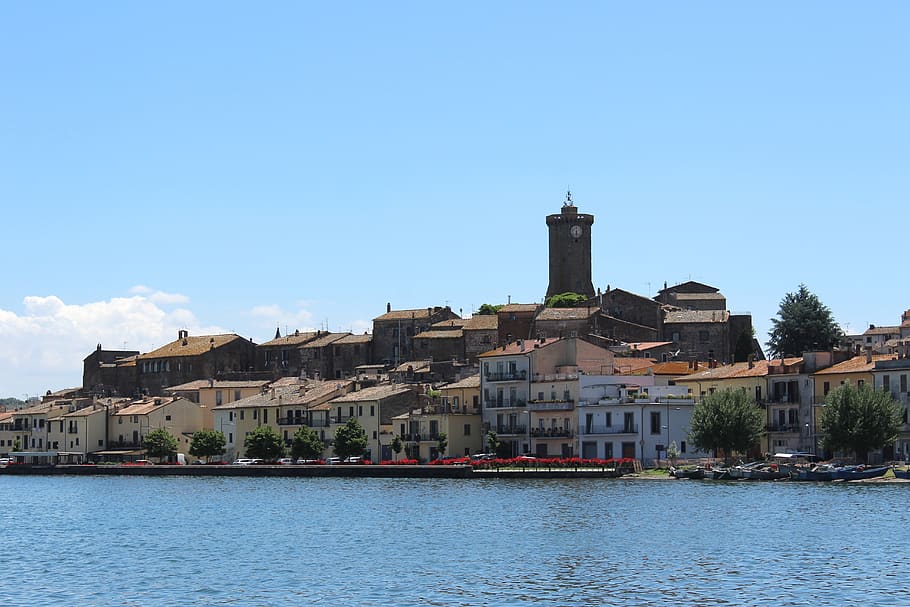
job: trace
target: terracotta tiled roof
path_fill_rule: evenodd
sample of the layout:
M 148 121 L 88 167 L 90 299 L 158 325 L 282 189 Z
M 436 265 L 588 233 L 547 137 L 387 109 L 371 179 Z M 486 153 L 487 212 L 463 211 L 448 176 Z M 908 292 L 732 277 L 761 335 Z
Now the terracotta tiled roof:
M 782 361 L 778 360 L 763 360 L 755 361 L 751 366 L 746 362 L 736 363 L 729 365 L 722 365 L 715 368 L 697 372 L 681 377 L 678 381 L 693 381 L 717 379 L 726 379 L 756 377 L 763 377 L 769 375 L 769 366 L 780 365 Z M 795 368 L 803 361 L 801 357 L 783 359 L 784 365 Z
M 596 307 L 578 307 L 574 308 L 546 308 L 539 313 L 537 317 L 537 321 L 574 320 L 585 320 L 596 314 L 600 309 Z
M 214 347 L 216 349 L 238 340 L 245 340 L 241 336 L 234 334 L 222 334 L 209 336 L 189 336 L 184 339 L 176 340 L 151 352 L 139 355 L 139 359 L 144 359 L 189 356 L 197 356 L 205 353 Z
M 705 311 L 697 310 L 680 310 L 678 311 L 668 311 L 665 317 L 664 324 L 689 323 L 723 323 L 728 321 L 729 317 L 729 312 L 721 310 L 709 310 Z
M 464 328 L 466 330 L 496 330 L 498 327 L 498 315 L 476 315 L 476 314 L 465 321 Z
M 414 336 L 414 339 L 461 339 L 463 336 L 463 331 L 459 329 L 460 330 L 431 330 L 422 332 Z
M 481 382 L 480 374 L 475 374 L 462 379 L 457 382 L 440 386 L 439 390 L 454 389 L 476 388 L 480 386 Z
M 133 402 L 127 406 L 113 413 L 113 415 L 145 415 L 155 410 L 175 402 L 179 398 L 171 397 L 158 398 L 146 399 L 137 402 Z
M 645 351 L 652 349 L 660 347 L 669 346 L 673 344 L 673 342 L 636 342 L 627 344 L 634 350 Z
M 407 320 L 414 319 L 416 320 L 427 319 L 435 313 L 443 312 L 444 308 L 434 307 L 436 308 L 427 308 L 400 310 L 392 310 L 378 317 L 374 318 L 374 321 Z
M 399 395 L 410 391 L 410 389 L 399 384 L 390 384 L 370 387 L 349 393 L 331 401 L 333 403 L 357 402 L 379 400 Z
M 882 327 L 877 326 L 875 327 L 871 327 L 865 331 L 862 335 L 867 336 L 877 335 L 881 335 L 900 334 L 900 326 L 880 326 Z
M 431 325 L 431 329 L 436 330 L 456 330 L 463 327 L 469 321 L 466 319 L 457 318 L 459 319 L 453 319 L 441 321 L 435 323 Z
M 478 355 L 480 357 L 489 357 L 520 354 L 526 353 L 536 348 L 543 348 L 564 338 L 555 337 L 557 338 L 547 338 L 539 340 L 523 340 L 523 350 L 520 342 L 511 342 L 503 347 L 488 351 Z
M 675 293 L 674 296 L 677 300 L 682 301 L 716 300 L 726 300 L 725 296 L 720 293 Z
M 509 313 L 528 312 L 532 313 L 537 311 L 541 304 L 515 304 L 506 304 L 499 308 L 498 313 L 502 313 L 504 312 Z
M 350 335 L 349 333 L 329 333 L 302 345 L 299 349 L 318 348 L 328 346 Z
M 257 394 L 235 401 L 214 407 L 214 410 L 222 410 L 247 408 L 289 406 L 305 406 L 309 407 L 328 399 L 336 392 L 351 388 L 354 382 L 350 380 L 327 380 L 318 382 L 310 381 L 303 385 L 285 385 L 271 388 Z
M 259 344 L 260 347 L 269 347 L 287 345 L 300 345 L 316 337 L 318 333 L 314 332 L 298 332 L 281 337 Z
M 897 357 L 893 354 L 873 354 L 871 357 L 871 362 L 867 362 L 866 355 L 857 356 L 827 368 L 817 371 L 814 375 L 828 375 L 850 373 L 858 373 L 871 372 L 875 366 L 875 362 L 880 361 L 894 360 Z
M 348 334 L 336 342 L 337 345 L 360 344 L 366 344 L 372 342 L 372 335 L 368 334 Z
M 270 382 L 264 380 L 252 381 L 230 381 L 216 380 L 212 382 L 208 380 L 196 380 L 182 384 L 166 388 L 167 391 L 190 391 L 203 389 L 211 387 L 217 389 L 257 388 L 268 384 Z
M 395 373 L 406 373 L 410 367 L 413 372 L 428 371 L 430 368 L 432 361 L 430 360 L 418 360 L 414 361 L 406 361 L 400 364 L 390 372 Z
M 653 374 L 657 375 L 682 376 L 690 374 L 692 370 L 687 361 L 668 361 L 670 362 L 658 363 L 652 367 Z M 701 368 L 705 367 L 707 363 L 699 363 Z

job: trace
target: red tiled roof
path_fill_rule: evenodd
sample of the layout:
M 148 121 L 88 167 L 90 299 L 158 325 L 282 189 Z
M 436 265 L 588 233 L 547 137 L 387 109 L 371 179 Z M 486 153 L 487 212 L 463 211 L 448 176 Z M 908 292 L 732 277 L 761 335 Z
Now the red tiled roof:
M 817 371 L 814 375 L 827 375 L 849 373 L 856 373 L 871 372 L 874 368 L 876 361 L 880 361 L 893 360 L 897 358 L 894 354 L 873 354 L 871 357 L 871 362 L 867 362 L 866 355 L 857 356 L 827 368 Z
M 151 352 L 139 355 L 140 359 L 188 356 L 197 356 L 205 353 L 211 349 L 216 349 L 238 340 L 246 340 L 237 334 L 222 334 L 209 336 L 188 336 L 184 339 L 178 339 Z

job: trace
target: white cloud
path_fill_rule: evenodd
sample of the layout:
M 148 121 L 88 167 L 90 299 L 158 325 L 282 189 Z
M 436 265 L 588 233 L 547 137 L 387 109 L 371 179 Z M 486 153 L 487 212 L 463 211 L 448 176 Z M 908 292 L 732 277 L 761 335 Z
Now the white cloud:
M 195 335 L 226 332 L 218 327 L 201 327 L 193 312 L 184 308 L 169 310 L 161 307 L 162 301 L 171 303 L 186 301 L 185 297 L 138 287 L 132 290 L 133 296 L 80 304 L 67 304 L 57 296 L 29 296 L 24 298 L 22 313 L 0 309 L 0 396 L 17 396 L 79 386 L 82 378 L 82 361 L 100 343 L 105 349 L 118 350 L 122 349 L 146 352 L 176 339 L 177 331 L 185 328 Z
M 177 304 L 184 304 L 189 302 L 189 298 L 183 294 L 175 293 L 169 293 L 162 291 L 156 291 L 144 285 L 138 285 L 130 288 L 130 293 L 137 295 L 143 296 L 155 303 L 164 305 Z

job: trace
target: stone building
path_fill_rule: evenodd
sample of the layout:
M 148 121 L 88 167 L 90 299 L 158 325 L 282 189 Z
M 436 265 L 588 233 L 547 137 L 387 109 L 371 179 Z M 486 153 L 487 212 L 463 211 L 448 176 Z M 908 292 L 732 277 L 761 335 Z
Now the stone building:
M 539 304 L 516 304 L 511 303 L 501 306 L 497 312 L 497 324 L 498 340 L 496 345 L 508 343 L 516 339 L 531 339 L 535 338 L 534 329 L 535 316 L 545 308 Z
M 136 389 L 137 384 L 136 369 L 135 365 L 123 365 L 128 359 L 133 360 L 141 353 L 137 351 L 119 350 L 103 350 L 100 342 L 95 351 L 83 360 L 83 378 L 82 387 L 85 394 L 99 396 L 131 395 Z
M 349 334 L 332 343 L 333 357 L 333 377 L 337 379 L 353 377 L 357 374 L 356 370 L 363 365 L 368 364 L 372 361 L 372 335 L 368 334 L 357 335 Z
M 294 333 L 283 336 L 277 330 L 275 338 L 257 346 L 256 370 L 270 372 L 276 377 L 289 376 L 299 376 L 302 365 L 299 347 L 313 340 L 318 336 L 318 332 L 301 332 L 295 329 Z
M 328 379 L 336 377 L 336 361 L 334 345 L 346 337 L 350 336 L 350 333 L 339 333 L 317 332 L 318 336 L 314 339 L 305 343 L 299 347 L 300 369 L 298 375 L 312 379 Z M 338 369 L 340 378 L 343 370 Z M 342 363 L 340 355 L 337 362 Z M 353 366 L 350 372 L 353 373 Z
M 136 361 L 137 367 L 138 387 L 145 395 L 160 395 L 165 388 L 199 379 L 220 378 L 224 374 L 232 372 L 245 372 L 254 370 L 256 355 L 256 346 L 253 342 L 235 334 L 226 334 L 194 337 L 189 335 L 187 330 L 179 330 L 178 339 L 149 353 L 139 355 Z
M 420 309 L 392 310 L 391 304 L 387 304 L 387 310 L 385 314 L 373 319 L 373 362 L 397 365 L 404 361 L 417 357 L 414 347 L 413 340 L 414 336 L 428 330 L 434 324 L 442 321 L 461 318 L 447 306 Z
M 546 221 L 549 231 L 549 285 L 545 297 L 570 292 L 590 297 L 595 295 L 591 275 L 591 229 L 594 222 L 594 215 L 577 213 L 577 208 L 572 202 L 571 193 L 567 193 L 566 201 L 563 205 L 560 213 L 547 216 Z

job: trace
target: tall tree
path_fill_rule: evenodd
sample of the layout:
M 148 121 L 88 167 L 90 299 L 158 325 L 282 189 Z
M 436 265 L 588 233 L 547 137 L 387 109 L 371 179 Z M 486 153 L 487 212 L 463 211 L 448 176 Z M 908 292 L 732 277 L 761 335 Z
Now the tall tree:
M 247 457 L 271 461 L 277 460 L 284 455 L 285 449 L 284 441 L 281 437 L 271 426 L 260 426 L 249 433 L 244 442 L 245 453 Z
M 345 424 L 336 430 L 335 435 L 333 448 L 335 455 L 343 459 L 354 456 L 362 456 L 366 449 L 367 443 L 367 435 L 355 417 L 351 417 Z
M 448 440 L 447 433 L 438 433 L 437 440 L 438 457 L 444 457 L 446 453 L 446 449 L 448 445 Z
M 502 304 L 496 305 L 485 303 L 478 308 L 477 315 L 495 315 L 502 306 Z
M 213 457 L 222 455 L 225 451 L 226 441 L 224 434 L 222 432 L 213 430 L 200 430 L 193 434 L 189 450 L 190 455 L 197 457 L 203 457 L 208 461 Z
M 391 442 L 391 448 L 395 455 L 396 461 L 403 448 L 403 443 L 400 436 L 396 435 Z
M 805 352 L 816 350 L 827 350 L 841 343 L 844 337 L 844 333 L 834 320 L 831 311 L 802 283 L 796 293 L 787 293 L 781 302 L 777 318 L 770 319 L 773 326 L 767 344 L 775 357 L 800 356 Z
M 291 449 L 291 455 L 296 458 L 300 458 L 310 460 L 321 459 L 325 445 L 315 430 L 306 426 L 301 426 L 295 433 L 292 440 Z
M 727 458 L 734 452 L 746 452 L 760 440 L 764 424 L 762 411 L 756 404 L 753 398 L 743 390 L 729 388 L 706 396 L 695 405 L 690 422 L 689 437 L 694 446 L 703 451 L 712 451 L 716 458 L 717 450 L 723 450 Z
M 828 393 L 819 421 L 819 429 L 824 435 L 823 444 L 827 449 L 854 452 L 857 461 L 866 463 L 868 452 L 893 443 L 899 435 L 903 412 L 901 406 L 887 390 L 875 390 L 865 385 L 857 386 L 850 384 L 843 384 L 833 389 Z
M 177 439 L 169 433 L 166 428 L 158 428 L 148 433 L 144 438 L 144 446 L 149 457 L 160 459 L 167 459 L 172 455 L 177 453 Z

